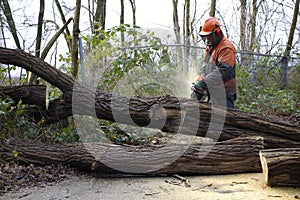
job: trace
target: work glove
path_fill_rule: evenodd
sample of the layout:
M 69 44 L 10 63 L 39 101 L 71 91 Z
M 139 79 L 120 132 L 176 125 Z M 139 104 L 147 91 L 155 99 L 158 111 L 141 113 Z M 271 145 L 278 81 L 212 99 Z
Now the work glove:
M 203 79 L 199 81 L 198 80 L 195 84 L 194 82 L 192 87 L 193 88 L 191 88 L 193 92 L 192 91 L 191 97 L 192 99 L 203 100 L 205 98 L 208 88 L 207 90 L 207 86 L 204 80 Z
M 203 78 L 202 80 L 198 81 L 196 83 L 195 82 L 193 87 L 197 90 L 203 90 L 207 91 L 208 89 L 206 82 L 205 82 Z

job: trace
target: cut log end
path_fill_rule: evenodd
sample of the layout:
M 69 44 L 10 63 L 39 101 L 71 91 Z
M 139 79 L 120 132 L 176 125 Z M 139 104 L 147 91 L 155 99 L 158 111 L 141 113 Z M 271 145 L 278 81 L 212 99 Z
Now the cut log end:
M 279 149 L 269 149 L 260 151 L 260 159 L 263 171 L 267 185 L 272 186 L 300 186 L 300 148 L 281 148 Z
M 264 177 L 266 182 L 268 183 L 268 167 L 266 158 L 264 156 L 262 151 L 260 151 L 259 154 L 261 162 L 261 164 L 263 172 Z

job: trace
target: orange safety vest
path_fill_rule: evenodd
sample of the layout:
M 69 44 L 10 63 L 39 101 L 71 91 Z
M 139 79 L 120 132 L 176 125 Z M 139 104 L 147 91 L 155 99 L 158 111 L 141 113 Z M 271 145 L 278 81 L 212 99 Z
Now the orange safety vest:
M 224 36 L 223 37 L 217 46 L 212 48 L 208 46 L 206 48 L 205 63 L 206 63 L 203 67 L 200 72 L 200 76 L 204 76 L 206 81 L 209 82 L 209 79 L 213 79 L 213 72 L 218 69 L 218 64 L 224 64 L 233 68 L 234 68 L 229 75 L 229 78 L 223 79 L 224 87 L 225 85 L 226 96 L 228 97 L 232 95 L 236 96 L 236 79 L 235 75 L 236 55 L 236 50 L 234 46 L 231 41 Z

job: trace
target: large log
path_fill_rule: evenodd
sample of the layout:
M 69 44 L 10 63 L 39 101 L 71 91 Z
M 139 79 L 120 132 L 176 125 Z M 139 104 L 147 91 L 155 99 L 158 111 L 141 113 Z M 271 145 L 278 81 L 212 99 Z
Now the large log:
M 284 148 L 280 149 L 276 149 L 260 150 L 260 158 L 264 176 L 267 184 L 271 186 L 281 185 L 288 186 L 300 186 L 300 148 Z
M 44 108 L 48 107 L 47 106 L 47 87 L 43 85 L 23 85 L 19 86 L 8 86 L 6 87 L 0 86 L 0 98 L 4 98 L 8 97 L 12 98 L 15 102 L 19 102 L 21 99 L 23 104 L 37 105 L 41 106 Z
M 83 169 L 101 173 L 111 173 L 150 174 L 154 175 L 161 174 L 221 174 L 251 172 L 261 172 L 261 167 L 258 154 L 263 147 L 263 138 L 239 138 L 222 142 L 202 144 L 194 144 L 190 145 L 171 143 L 163 145 L 138 146 L 118 145 L 108 143 L 52 144 L 36 143 L 28 141 L 8 140 L 0 140 L 0 161 L 9 161 L 18 160 L 18 162 L 32 163 L 40 165 L 51 164 L 64 164 Z
M 216 140 L 221 141 L 231 139 L 237 137 L 244 137 L 261 136 L 265 138 L 266 148 L 274 148 L 285 147 L 288 143 L 292 148 L 300 145 L 300 127 L 286 122 L 275 121 L 270 119 L 252 114 L 246 113 L 233 109 L 226 109 L 205 103 L 199 103 L 193 100 L 168 96 L 148 98 L 125 97 L 112 95 L 99 90 L 95 91 L 88 87 L 79 84 L 76 80 L 51 66 L 45 62 L 29 54 L 19 50 L 0 48 L 0 62 L 6 64 L 12 64 L 27 69 L 60 89 L 63 93 L 63 99 L 50 103 L 49 107 L 53 107 L 44 114 L 47 116 L 51 115 L 52 120 L 56 118 L 61 119 L 73 114 L 86 115 L 130 125 L 139 126 L 146 126 L 150 128 L 157 128 L 163 131 L 210 137 Z
M 250 128 L 246 126 L 246 117 L 244 117 L 244 125 L 240 128 L 234 126 L 240 126 L 240 124 L 233 124 L 232 121 L 236 120 L 237 116 L 245 115 L 242 112 L 238 115 L 239 111 L 234 111 L 235 117 L 231 115 L 233 112 L 228 110 L 227 113 L 226 120 L 223 126 L 219 141 L 223 141 L 237 137 L 242 137 L 263 136 L 265 139 L 265 148 L 298 147 L 300 144 L 296 137 L 287 133 L 289 126 L 287 123 L 276 122 L 253 115 L 247 114 Z M 151 122 L 149 111 L 145 107 L 145 105 L 164 105 L 164 109 L 168 112 L 167 120 L 162 130 L 170 132 L 178 132 L 184 134 L 191 134 L 191 127 L 196 125 L 192 123 L 187 123 L 190 121 L 194 122 L 198 117 L 187 119 L 183 123 L 180 118 L 181 114 L 179 109 L 184 108 L 185 110 L 197 110 L 195 102 L 188 100 L 181 103 L 180 108 L 178 108 L 178 99 L 168 96 L 167 97 L 163 97 L 147 99 L 133 98 L 129 99 L 133 110 L 140 109 L 140 112 L 134 112 L 136 116 L 129 115 L 141 125 Z M 38 121 L 42 118 L 51 123 L 65 119 L 73 114 L 72 104 L 61 99 L 50 100 L 48 110 L 40 107 L 29 107 L 26 111 L 27 116 Z M 100 118 L 114 121 L 110 103 L 112 95 L 105 94 L 98 92 L 99 96 L 95 97 L 98 106 L 94 115 Z M 211 115 L 209 107 L 205 108 L 200 104 L 201 109 L 200 116 L 201 121 L 197 125 L 197 136 L 205 136 L 207 130 L 209 125 L 209 119 Z M 18 91 L 31 91 L 31 93 L 39 94 L 41 91 L 41 97 L 34 95 L 31 102 L 27 102 L 32 98 L 26 98 L 27 103 L 34 103 L 40 99 L 44 98 L 43 91 L 38 89 L 43 87 L 35 87 L 39 90 L 32 92 L 33 86 L 28 89 L 25 89 L 26 86 L 19 86 L 22 90 L 15 86 L 15 92 L 12 91 L 10 87 L 4 91 L 9 91 L 10 96 L 22 96 Z M 95 110 L 91 104 L 88 109 L 81 94 L 81 103 L 76 111 L 77 114 L 84 114 L 89 115 L 88 111 Z M 118 119 L 128 119 L 125 115 L 126 110 L 120 101 L 117 107 L 122 109 L 118 111 Z M 263 132 L 250 130 L 265 126 L 269 127 L 268 133 L 265 133 L 267 129 Z M 156 120 L 163 120 L 161 116 L 156 116 Z M 276 132 L 279 128 L 274 125 L 280 125 L 281 132 Z M 131 124 L 127 121 L 120 121 L 124 123 Z M 285 128 L 284 134 L 281 134 Z M 125 97 L 119 97 L 124 99 Z M 192 117 L 196 115 L 191 115 Z

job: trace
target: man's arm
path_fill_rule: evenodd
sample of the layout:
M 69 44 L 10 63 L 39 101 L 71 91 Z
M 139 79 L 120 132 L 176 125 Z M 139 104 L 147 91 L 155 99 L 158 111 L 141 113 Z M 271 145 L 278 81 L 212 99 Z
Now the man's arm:
M 222 83 L 219 81 L 223 80 L 224 81 L 229 80 L 235 76 L 235 55 L 234 51 L 230 48 L 224 48 L 220 53 L 218 57 L 218 60 L 216 64 L 216 68 L 204 78 L 206 84 L 212 85 L 219 85 Z

